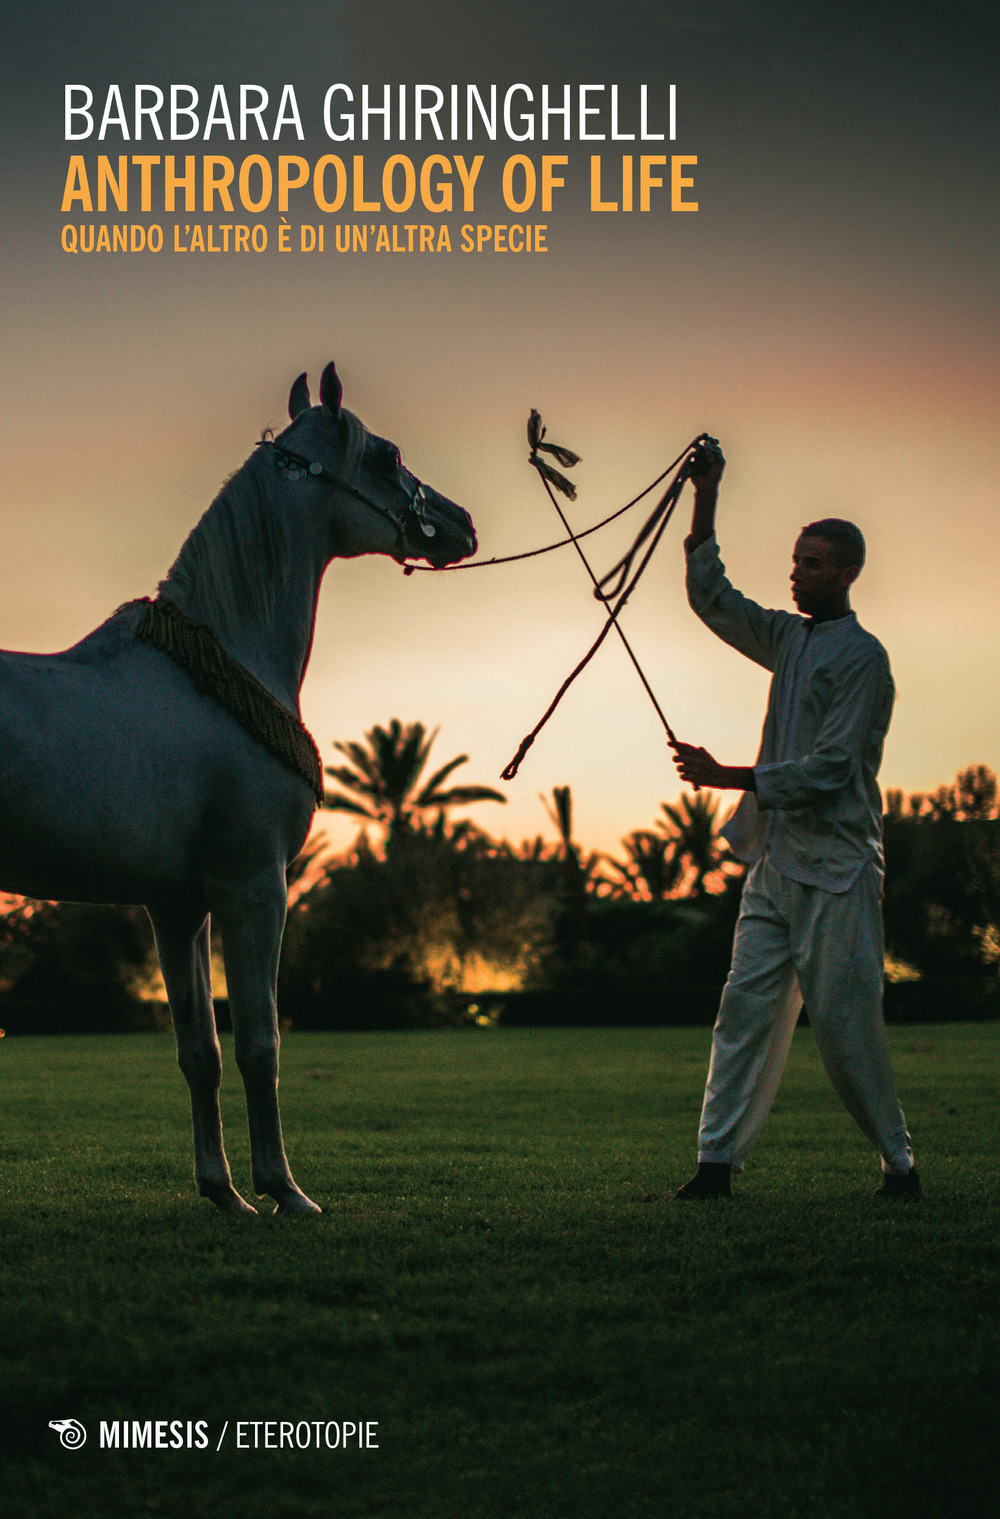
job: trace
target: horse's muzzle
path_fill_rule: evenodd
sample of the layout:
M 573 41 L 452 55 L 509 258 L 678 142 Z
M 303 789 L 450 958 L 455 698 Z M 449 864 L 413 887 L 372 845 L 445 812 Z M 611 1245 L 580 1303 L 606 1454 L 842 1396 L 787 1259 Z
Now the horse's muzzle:
M 407 558 L 424 558 L 434 567 L 442 567 L 466 558 L 476 553 L 477 541 L 472 519 L 466 511 L 425 484 L 423 488 L 419 518 L 408 523 L 406 536 L 407 542 Z

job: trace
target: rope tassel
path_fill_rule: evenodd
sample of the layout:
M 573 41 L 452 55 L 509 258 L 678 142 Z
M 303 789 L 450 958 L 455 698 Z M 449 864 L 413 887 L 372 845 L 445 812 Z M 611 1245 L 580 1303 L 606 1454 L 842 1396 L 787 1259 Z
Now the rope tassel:
M 580 462 L 580 456 L 565 447 L 544 442 L 546 431 L 539 413 L 532 408 L 527 425 L 527 433 L 530 450 L 529 462 L 538 472 L 542 479 L 571 500 L 576 500 L 576 485 L 537 456 L 540 452 L 550 454 L 565 468 L 571 468 Z
M 557 490 L 571 500 L 576 500 L 576 488 L 574 483 L 558 471 L 533 455 L 529 460 L 536 469 L 543 480 L 550 484 Z

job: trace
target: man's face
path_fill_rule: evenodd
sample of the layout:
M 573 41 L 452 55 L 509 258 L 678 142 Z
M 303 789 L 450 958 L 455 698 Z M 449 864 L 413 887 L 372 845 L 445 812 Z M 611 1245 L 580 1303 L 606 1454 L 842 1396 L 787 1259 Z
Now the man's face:
M 797 541 L 793 553 L 793 569 L 791 575 L 792 595 L 798 609 L 804 616 L 821 618 L 844 614 L 847 607 L 847 592 L 858 572 L 857 567 L 845 567 L 840 560 L 836 546 L 826 539 L 802 534 Z

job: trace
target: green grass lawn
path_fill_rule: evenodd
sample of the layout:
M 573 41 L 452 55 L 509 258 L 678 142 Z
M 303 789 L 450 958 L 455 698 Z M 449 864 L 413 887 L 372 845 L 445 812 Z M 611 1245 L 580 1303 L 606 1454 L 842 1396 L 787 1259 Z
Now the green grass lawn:
M 891 1030 L 897 1075 L 928 1195 L 923 1205 L 876 1205 L 877 1164 L 826 1085 L 808 1031 L 799 1031 L 774 1112 L 732 1204 L 671 1205 L 668 1194 L 690 1173 L 709 1038 L 707 1030 L 508 1030 L 372 1035 L 290 1034 L 283 1045 L 283 1108 L 288 1149 L 297 1180 L 327 1211 L 315 1224 L 224 1218 L 193 1195 L 186 1095 L 166 1035 L 4 1040 L 0 1047 L 0 1424 L 6 1453 L 1 1504 L 6 1515 L 67 1519 L 139 1515 L 517 1519 L 521 1516 L 716 1519 L 990 1516 L 998 1487 L 998 1218 L 995 1024 Z M 236 1450 L 235 1421 L 377 1421 L 378 1449 Z M 100 1450 L 100 1420 L 207 1420 L 209 1449 Z M 242 1098 L 229 1045 L 223 1100 L 235 1182 L 250 1193 Z M 64 1451 L 48 1420 L 76 1417 L 90 1434 L 84 1449 Z

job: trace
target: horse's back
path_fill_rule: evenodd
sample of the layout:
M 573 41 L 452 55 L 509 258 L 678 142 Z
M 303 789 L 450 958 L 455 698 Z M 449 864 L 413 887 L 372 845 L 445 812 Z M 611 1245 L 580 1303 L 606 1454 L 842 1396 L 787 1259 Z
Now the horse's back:
M 298 848 L 312 810 L 303 783 L 272 758 L 213 699 L 199 695 L 190 680 L 166 656 L 134 636 L 141 609 L 128 606 L 72 648 L 54 655 L 0 652 L 0 886 L 34 896 L 113 901 L 154 901 L 192 894 L 214 870 L 246 870 Z

